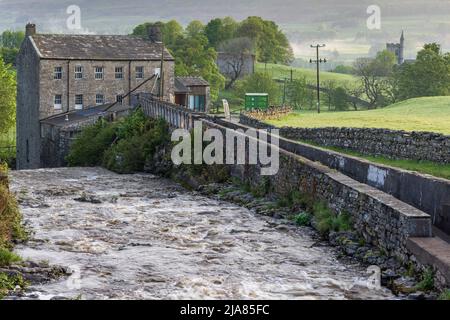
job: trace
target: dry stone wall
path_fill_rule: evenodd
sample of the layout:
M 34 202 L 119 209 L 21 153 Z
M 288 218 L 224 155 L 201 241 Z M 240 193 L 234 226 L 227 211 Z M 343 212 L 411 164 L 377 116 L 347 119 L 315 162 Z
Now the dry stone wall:
M 318 128 L 304 128 L 282 127 L 280 130 L 280 135 L 289 139 L 309 141 L 324 146 L 329 146 L 345 148 L 368 155 L 382 156 L 394 159 L 402 159 L 425 160 L 440 163 L 450 163 L 450 136 L 436 133 L 424 132 L 409 132 L 383 129 L 361 128 L 340 128 L 336 127 Z M 273 127 L 245 114 L 241 114 L 240 119 L 241 123 L 255 127 L 262 128 Z

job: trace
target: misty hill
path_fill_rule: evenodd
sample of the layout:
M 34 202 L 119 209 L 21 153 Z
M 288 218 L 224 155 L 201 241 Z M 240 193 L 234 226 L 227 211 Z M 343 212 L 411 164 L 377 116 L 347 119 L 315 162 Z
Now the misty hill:
M 340 59 L 372 53 L 382 47 L 385 42 L 397 41 L 402 28 L 406 30 L 407 42 L 407 57 L 413 57 L 418 47 L 427 42 L 436 41 L 442 43 L 445 49 L 450 48 L 450 1 L 434 0 L 378 0 L 382 16 L 382 28 L 378 31 L 369 31 L 366 26 L 366 10 L 369 5 L 374 4 L 372 0 L 319 0 L 313 1 L 299 0 L 172 0 L 95 0 L 77 0 L 81 9 L 83 32 L 106 33 L 129 33 L 135 25 L 147 21 L 176 19 L 184 25 L 195 18 L 204 22 L 216 17 L 231 16 L 239 20 L 251 15 L 256 15 L 276 21 L 284 29 L 292 43 L 297 56 L 310 55 L 308 48 L 310 41 L 326 41 L 328 50 L 327 54 L 332 57 L 340 56 Z M 75 2 L 71 0 L 0 0 L 0 30 L 13 28 L 22 29 L 27 21 L 37 22 L 40 32 L 67 32 L 66 23 L 66 8 Z

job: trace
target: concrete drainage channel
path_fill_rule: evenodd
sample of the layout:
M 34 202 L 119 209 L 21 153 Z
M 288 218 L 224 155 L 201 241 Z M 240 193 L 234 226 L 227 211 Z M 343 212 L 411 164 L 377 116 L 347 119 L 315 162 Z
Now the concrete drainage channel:
M 390 250 L 395 255 L 403 256 L 401 260 L 406 260 L 405 253 L 417 261 L 420 266 L 432 266 L 436 272 L 438 282 L 448 286 L 450 282 L 450 244 L 442 237 L 437 236 L 431 231 L 433 223 L 440 228 L 439 234 L 448 234 L 450 228 L 444 212 L 438 210 L 436 204 L 443 210 L 443 202 L 450 201 L 450 181 L 372 163 L 368 161 L 279 137 L 281 158 L 286 157 L 291 159 L 283 164 L 280 159 L 280 168 L 291 165 L 291 161 L 294 157 L 296 162 L 302 162 L 301 166 L 306 166 L 310 174 L 315 175 L 319 172 L 319 184 L 326 182 L 322 189 L 315 186 L 316 192 L 321 192 L 321 197 L 328 201 L 330 206 L 336 210 L 350 210 L 341 204 L 336 206 L 336 202 L 352 202 L 350 197 L 357 197 L 360 202 L 351 208 L 353 216 L 359 216 L 359 210 L 365 211 L 367 221 L 356 223 L 356 229 L 362 233 L 375 234 L 371 239 L 373 243 L 388 249 L 393 249 L 384 242 L 394 241 L 397 245 L 404 247 L 397 252 Z M 242 124 L 227 121 L 220 118 L 202 120 L 209 127 L 247 130 L 253 128 Z M 328 194 L 327 188 L 338 189 L 340 194 Z M 393 224 L 392 228 L 373 224 L 381 224 Z M 291 169 L 291 174 L 296 175 L 298 168 Z M 370 207 L 362 205 L 362 201 L 371 203 Z M 296 177 L 304 180 L 303 172 Z M 340 198 L 344 192 L 348 198 L 344 199 Z M 407 190 L 415 190 L 408 196 Z M 399 221 L 410 221 L 403 224 Z M 432 212 L 424 212 L 424 208 Z M 247 169 L 245 175 L 250 174 Z

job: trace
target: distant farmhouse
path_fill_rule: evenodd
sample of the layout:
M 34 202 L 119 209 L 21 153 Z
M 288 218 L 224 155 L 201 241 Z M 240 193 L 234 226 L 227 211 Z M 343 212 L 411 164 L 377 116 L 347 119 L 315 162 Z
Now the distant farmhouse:
M 387 43 L 386 45 L 386 49 L 390 52 L 394 53 L 397 60 L 397 65 L 402 65 L 405 61 L 404 55 L 405 47 L 405 42 L 404 33 L 402 30 L 402 32 L 399 43 Z
M 53 153 L 44 148 L 44 139 L 49 133 L 44 129 L 62 122 L 69 122 L 79 120 L 82 114 L 92 114 L 104 112 L 112 105 L 116 111 L 122 111 L 133 105 L 131 92 L 152 94 L 160 99 L 174 103 L 177 95 L 176 86 L 177 81 L 174 72 L 175 60 L 162 44 L 160 31 L 150 28 L 148 39 L 122 35 L 85 35 L 37 34 L 35 24 L 26 24 L 26 36 L 17 58 L 17 169 L 27 169 L 61 165 L 52 160 Z M 209 84 L 202 79 L 191 78 L 190 83 L 198 81 L 194 89 L 187 84 L 180 93 L 186 97 L 177 101 L 184 106 L 201 111 L 207 111 L 209 106 Z

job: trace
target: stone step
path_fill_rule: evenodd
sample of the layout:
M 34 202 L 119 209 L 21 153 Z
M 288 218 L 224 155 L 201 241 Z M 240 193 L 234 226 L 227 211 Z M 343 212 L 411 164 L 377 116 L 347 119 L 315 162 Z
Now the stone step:
M 407 242 L 407 248 L 417 259 L 421 264 L 434 266 L 444 278 L 447 284 L 450 284 L 450 243 L 436 236 L 431 238 L 409 238 Z

